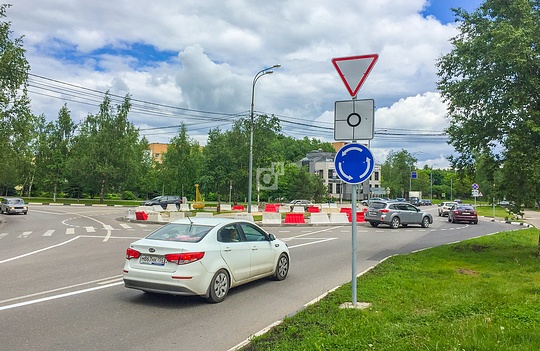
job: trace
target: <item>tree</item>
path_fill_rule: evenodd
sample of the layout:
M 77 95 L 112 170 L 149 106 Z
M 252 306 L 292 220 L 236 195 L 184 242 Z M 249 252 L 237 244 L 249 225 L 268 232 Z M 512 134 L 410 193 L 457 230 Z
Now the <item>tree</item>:
M 139 141 L 139 131 L 126 119 L 131 106 L 129 95 L 125 97 L 121 105 L 117 105 L 115 110 L 111 105 L 111 97 L 107 92 L 101 105 L 98 115 L 88 115 L 81 125 L 79 134 L 74 139 L 72 153 L 68 163 L 72 180 L 82 186 L 93 194 L 99 194 L 100 202 L 103 204 L 105 193 L 112 189 L 119 192 L 129 185 L 133 186 L 139 178 L 143 162 L 143 157 L 147 144 L 145 139 Z
M 450 160 L 457 169 L 472 168 L 480 155 L 484 158 L 483 163 L 491 169 L 502 169 L 500 189 L 505 191 L 504 195 L 516 205 L 514 211 L 520 212 L 522 204 L 529 204 L 540 198 L 540 28 L 540 0 L 486 0 L 476 12 L 468 13 L 461 9 L 455 10 L 456 16 L 461 19 L 458 35 L 451 40 L 453 50 L 438 60 L 438 88 L 449 107 L 448 114 L 450 125 L 448 129 L 449 141 L 460 155 Z M 495 182 L 495 172 L 485 180 Z
M 178 134 L 172 138 L 166 152 L 163 156 L 163 178 L 167 194 L 179 194 L 184 195 L 184 189 L 193 199 L 195 196 L 195 189 L 194 185 L 200 181 L 199 179 L 201 168 L 201 153 L 199 144 L 194 140 L 190 139 L 187 134 L 187 127 L 182 123 L 179 130 Z
M 44 130 L 40 133 L 38 151 L 36 158 L 37 169 L 40 179 L 40 183 L 49 190 L 52 190 L 53 197 L 53 201 L 56 201 L 56 196 L 59 189 L 67 180 L 67 170 L 66 166 L 70 153 L 71 143 L 76 127 L 76 125 L 71 118 L 67 105 L 64 105 L 60 110 L 56 122 L 50 122 L 46 124 Z
M 383 165 L 381 167 L 381 186 L 385 188 L 390 188 L 391 194 L 390 192 L 391 197 L 408 197 L 409 189 L 411 185 L 410 171 L 415 168 L 414 165 L 418 160 L 406 150 L 403 149 L 398 152 L 392 150 L 389 154 Z M 411 189 L 415 191 L 419 189 Z
M 35 136 L 36 117 L 31 114 L 27 92 L 28 71 L 30 67 L 25 57 L 22 38 L 11 39 L 10 23 L 3 20 L 6 16 L 6 9 L 10 6 L 3 3 L 0 7 L 0 128 L 0 162 L 2 168 L 0 175 L 0 186 L 5 187 L 5 193 L 18 182 L 22 182 L 28 178 L 33 156 L 31 144 Z

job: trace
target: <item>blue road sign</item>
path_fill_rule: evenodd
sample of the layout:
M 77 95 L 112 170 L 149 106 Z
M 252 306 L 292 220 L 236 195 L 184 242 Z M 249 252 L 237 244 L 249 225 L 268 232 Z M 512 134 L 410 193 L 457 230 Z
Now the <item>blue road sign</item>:
M 417 179 L 417 173 L 416 171 L 412 171 L 411 174 L 411 178 L 413 179 Z
M 372 174 L 374 166 L 374 159 L 370 150 L 362 144 L 352 143 L 343 146 L 337 153 L 335 159 L 335 169 L 340 179 L 349 184 L 358 184 L 368 179 Z
M 472 185 L 472 189 L 474 190 L 478 190 L 479 189 L 479 185 L 477 183 L 473 183 Z

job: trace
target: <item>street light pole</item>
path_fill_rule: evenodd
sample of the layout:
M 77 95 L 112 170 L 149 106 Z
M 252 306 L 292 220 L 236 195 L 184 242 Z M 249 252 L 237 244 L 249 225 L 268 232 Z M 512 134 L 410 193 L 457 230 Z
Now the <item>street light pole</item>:
M 263 69 L 256 74 L 253 80 L 252 87 L 251 101 L 250 116 L 250 140 L 249 163 L 249 168 L 248 191 L 248 213 L 251 213 L 252 195 L 252 184 L 253 162 L 253 145 L 254 123 L 254 99 L 255 85 L 258 79 L 263 76 L 269 74 L 273 73 L 272 69 L 281 67 L 280 63 L 273 66 Z

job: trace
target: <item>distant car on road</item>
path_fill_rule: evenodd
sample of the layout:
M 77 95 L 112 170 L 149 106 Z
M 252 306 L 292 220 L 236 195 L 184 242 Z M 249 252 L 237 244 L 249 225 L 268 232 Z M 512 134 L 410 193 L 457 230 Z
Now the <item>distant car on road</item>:
M 442 202 L 438 207 L 438 215 L 441 216 L 448 216 L 448 214 L 450 210 L 453 206 L 457 204 L 456 202 Z
M 307 200 L 293 200 L 287 205 L 290 207 L 290 211 L 293 211 L 293 208 L 296 206 L 303 206 L 305 211 L 307 211 L 308 207 L 314 206 L 314 205 L 311 201 Z
M 420 209 L 407 202 L 397 201 L 374 201 L 368 208 L 364 215 L 365 217 L 365 221 L 369 222 L 372 227 L 376 227 L 381 224 L 389 225 L 393 229 L 397 229 L 400 225 L 405 227 L 410 224 L 419 224 L 423 227 L 426 228 L 433 223 L 433 218 L 431 214 Z
M 142 206 L 148 206 L 159 205 L 164 209 L 166 209 L 168 204 L 174 204 L 179 209 L 182 202 L 180 196 L 158 196 L 148 200 L 142 202 Z
M 28 207 L 27 205 L 22 198 L 10 197 L 8 198 L 3 198 L 1 202 L 0 203 L 0 213 L 13 214 L 21 213 L 25 215 L 26 215 L 28 211 Z
M 448 222 L 456 223 L 457 222 L 469 222 L 477 225 L 478 221 L 477 213 L 472 205 L 464 204 L 455 204 L 450 210 L 448 216 Z
M 362 205 L 365 206 L 369 206 L 372 202 L 377 201 L 383 201 L 387 200 L 387 199 L 379 197 L 374 197 L 362 201 Z

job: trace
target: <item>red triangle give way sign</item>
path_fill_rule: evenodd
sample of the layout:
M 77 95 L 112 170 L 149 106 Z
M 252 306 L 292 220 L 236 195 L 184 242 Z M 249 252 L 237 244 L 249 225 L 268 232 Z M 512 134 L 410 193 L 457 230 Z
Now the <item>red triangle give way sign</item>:
M 351 97 L 355 97 L 378 59 L 378 54 L 371 54 L 369 55 L 355 56 L 332 59 L 332 62 L 351 96 Z

